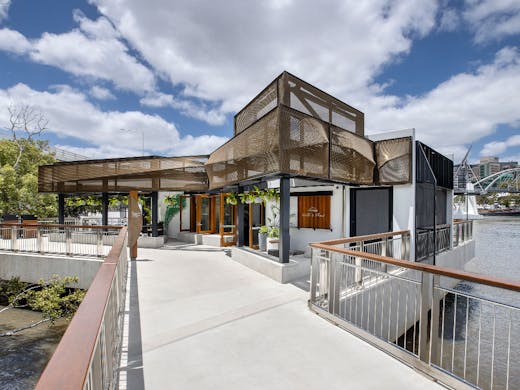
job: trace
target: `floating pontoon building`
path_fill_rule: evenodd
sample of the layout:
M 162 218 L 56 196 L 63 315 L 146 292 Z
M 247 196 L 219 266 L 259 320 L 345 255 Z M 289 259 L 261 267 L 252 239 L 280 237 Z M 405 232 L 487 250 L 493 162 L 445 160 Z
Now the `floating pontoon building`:
M 269 223 L 278 225 L 280 231 L 278 257 L 281 263 L 288 263 L 291 253 L 309 251 L 309 242 L 401 230 L 412 231 L 409 247 L 411 260 L 427 259 L 437 247 L 450 244 L 453 174 L 453 162 L 417 140 L 413 130 L 365 135 L 364 113 L 284 71 L 234 117 L 234 137 L 207 156 L 159 157 L 141 157 L 65 162 L 39 167 L 39 191 L 60 193 L 60 203 L 66 194 L 103 193 L 122 193 L 134 190 L 152 194 L 152 225 L 158 222 L 158 191 L 182 191 L 181 211 L 176 218 L 177 231 L 172 234 L 202 242 L 256 249 L 258 245 L 258 228 Z M 273 201 L 258 203 L 226 202 L 226 198 L 255 189 L 276 189 L 279 194 L 279 206 Z

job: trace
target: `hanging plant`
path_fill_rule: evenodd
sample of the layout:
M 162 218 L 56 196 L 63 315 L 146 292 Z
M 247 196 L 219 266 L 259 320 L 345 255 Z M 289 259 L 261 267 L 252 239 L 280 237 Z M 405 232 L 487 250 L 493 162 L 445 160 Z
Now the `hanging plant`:
M 225 200 L 226 204 L 232 205 L 236 205 L 238 202 L 237 195 L 234 193 L 230 193 L 226 195 L 226 199 Z

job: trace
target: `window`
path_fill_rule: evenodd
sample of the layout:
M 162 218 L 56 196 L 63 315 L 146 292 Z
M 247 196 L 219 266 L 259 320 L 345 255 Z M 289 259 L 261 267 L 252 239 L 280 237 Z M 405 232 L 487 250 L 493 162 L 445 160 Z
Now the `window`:
M 302 195 L 298 197 L 298 228 L 328 229 L 332 228 L 330 227 L 331 195 Z

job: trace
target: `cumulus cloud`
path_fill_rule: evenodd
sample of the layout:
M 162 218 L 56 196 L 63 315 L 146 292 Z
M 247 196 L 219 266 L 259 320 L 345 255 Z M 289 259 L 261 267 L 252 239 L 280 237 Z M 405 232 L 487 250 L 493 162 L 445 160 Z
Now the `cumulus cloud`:
M 510 137 L 504 141 L 495 141 L 485 144 L 480 154 L 484 156 L 496 156 L 501 154 L 505 152 L 509 148 L 520 146 L 520 135 L 515 135 Z
M 496 40 L 520 33 L 520 2 L 517 0 L 466 0 L 466 6 L 463 14 L 464 18 L 475 32 L 475 42 L 480 43 L 484 43 L 492 40 Z
M 474 73 L 462 73 L 454 76 L 423 96 L 411 96 L 401 99 L 385 101 L 375 98 L 368 103 L 368 108 L 365 112 L 368 132 L 381 131 L 390 129 L 415 127 L 417 134 L 421 139 L 446 153 L 455 152 L 456 159 L 462 157 L 466 145 L 493 133 L 500 124 L 516 126 L 520 125 L 520 113 L 517 99 L 520 89 L 520 52 L 515 48 L 508 47 L 498 51 L 493 62 L 481 66 Z
M 102 87 L 98 86 L 94 86 L 90 89 L 89 93 L 91 96 L 99 100 L 114 100 L 115 96 L 111 93 L 109 89 Z
M 4 19 L 6 19 L 8 15 L 8 11 L 11 1 L 12 0 L 0 0 L 0 22 Z
M 159 92 L 151 92 L 140 100 L 140 103 L 145 106 L 154 107 L 171 107 L 178 110 L 184 115 L 198 119 L 213 125 L 220 125 L 224 123 L 226 118 L 225 114 L 218 108 L 209 108 L 202 103 L 198 104 L 186 99 L 180 99 L 176 98 L 172 95 Z
M 103 111 L 90 103 L 85 95 L 67 86 L 55 86 L 53 91 L 37 91 L 24 84 L 18 84 L 8 89 L 0 90 L 0 107 L 5 107 L 11 102 L 23 102 L 39 108 L 49 119 L 49 131 L 60 137 L 72 137 L 89 145 L 74 152 L 88 156 L 111 157 L 122 155 L 141 155 L 141 140 L 140 131 L 144 132 L 145 138 L 145 148 L 147 152 L 168 155 L 177 154 L 206 153 L 224 143 L 227 138 L 214 136 L 188 137 L 182 137 L 175 126 L 157 115 L 151 115 L 136 111 Z M 0 111 L 0 123 L 7 123 L 7 110 Z M 119 131 L 123 128 L 135 130 L 132 132 Z
M 0 50 L 10 52 L 16 54 L 24 54 L 28 52 L 31 48 L 31 43 L 22 34 L 17 31 L 12 30 L 7 28 L 2 28 L 0 31 Z
M 439 30 L 442 31 L 449 31 L 447 32 L 453 31 L 459 27 L 460 19 L 458 11 L 452 8 L 445 8 L 441 13 L 439 25 Z
M 226 113 L 238 110 L 280 72 L 285 69 L 303 77 L 307 80 L 336 95 L 346 98 L 369 85 L 383 66 L 409 51 L 414 37 L 426 35 L 434 26 L 437 8 L 436 1 L 423 0 L 419 3 L 409 0 L 394 2 L 383 0 L 367 2 L 351 1 L 328 2 L 326 6 L 317 1 L 247 2 L 240 0 L 222 2 L 206 2 L 202 7 L 200 2 L 156 0 L 144 3 L 138 0 L 92 0 L 99 10 L 111 20 L 130 43 L 162 77 L 174 84 L 183 86 L 185 95 L 222 103 L 221 110 Z

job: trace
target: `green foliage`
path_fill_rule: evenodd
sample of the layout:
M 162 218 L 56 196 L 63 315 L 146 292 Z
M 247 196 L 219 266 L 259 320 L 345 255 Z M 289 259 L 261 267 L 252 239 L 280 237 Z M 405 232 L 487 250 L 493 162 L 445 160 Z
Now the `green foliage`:
M 66 286 L 77 283 L 79 279 L 71 276 L 61 277 L 54 275 L 50 280 L 41 280 L 34 284 L 20 282 L 19 278 L 13 278 L 7 281 L 5 280 L 0 281 L 0 298 L 8 303 L 9 307 L 14 308 L 29 308 L 32 310 L 41 312 L 42 316 L 42 320 L 53 322 L 60 318 L 72 318 L 85 295 L 85 291 L 77 289 L 73 291 Z
M 52 194 L 39 194 L 37 190 L 38 188 L 38 166 L 53 163 L 55 159 L 52 153 L 47 150 L 47 142 L 37 140 L 19 139 L 18 142 L 22 145 L 24 149 L 17 167 L 14 168 L 19 151 L 19 147 L 14 141 L 7 139 L 0 139 L 0 214 L 33 214 L 39 218 L 50 217 L 55 217 L 57 213 L 56 195 Z
M 61 278 L 57 276 L 53 276 L 49 281 L 40 280 L 38 283 L 42 288 L 40 289 L 27 291 L 25 297 L 29 307 L 33 310 L 41 312 L 43 318 L 48 319 L 52 322 L 60 318 L 64 318 L 71 319 L 85 295 L 85 291 L 77 289 L 69 293 L 66 286 L 78 282 L 78 278 L 69 276 Z
M 175 195 L 171 195 L 165 198 L 164 202 L 167 206 L 165 214 L 165 228 L 167 231 L 168 225 L 174 216 L 180 212 L 182 203 L 182 208 L 186 208 L 186 199 L 179 194 Z
M 94 213 L 101 212 L 102 206 L 102 201 L 100 197 L 90 195 L 90 196 L 73 197 L 69 197 L 65 198 L 65 215 L 73 217 L 77 217 L 81 215 L 86 215 L 89 213 Z
M 268 226 L 264 225 L 259 228 L 259 234 L 268 234 L 270 229 Z

